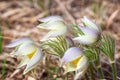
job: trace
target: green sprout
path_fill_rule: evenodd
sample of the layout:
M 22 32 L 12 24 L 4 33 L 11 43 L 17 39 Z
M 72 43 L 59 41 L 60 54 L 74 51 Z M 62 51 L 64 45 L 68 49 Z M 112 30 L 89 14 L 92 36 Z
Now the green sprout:
M 110 63 L 114 63 L 114 59 L 115 49 L 115 40 L 109 35 L 104 35 L 106 36 L 102 36 L 100 50 L 101 48 L 101 50 L 108 58 L 110 62 Z
M 108 58 L 112 68 L 113 76 L 113 80 L 117 80 L 117 75 L 115 63 L 115 40 L 109 35 L 104 35 L 106 36 L 102 36 L 100 50 L 101 48 L 101 50 Z
M 2 75 L 3 76 L 4 76 L 7 70 L 6 71 L 6 66 L 5 65 L 7 64 L 7 60 L 5 58 L 3 61 L 2 71 L 1 69 Z

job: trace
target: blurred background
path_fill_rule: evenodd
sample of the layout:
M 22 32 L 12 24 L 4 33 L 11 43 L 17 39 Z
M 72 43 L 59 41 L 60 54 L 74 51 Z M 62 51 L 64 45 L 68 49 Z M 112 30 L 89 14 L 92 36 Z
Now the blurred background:
M 79 24 L 81 23 L 80 19 L 84 16 L 86 16 L 93 20 L 99 25 L 101 26 L 104 32 L 110 32 L 115 39 L 116 41 L 116 54 L 115 56 L 117 61 L 116 65 L 117 65 L 119 80 L 120 78 L 120 32 L 120 0 L 0 0 L 0 71 L 0 80 L 55 80 L 54 77 L 58 76 L 57 80 L 65 80 L 65 75 L 63 75 L 63 70 L 58 71 L 60 72 L 56 72 L 55 73 L 57 64 L 53 61 L 51 59 L 50 65 L 48 70 L 46 66 L 47 65 L 38 65 L 37 69 L 35 74 L 31 74 L 35 72 L 31 72 L 31 73 L 26 75 L 22 75 L 22 70 L 23 72 L 24 68 L 17 72 L 15 72 L 17 66 L 21 59 L 13 57 L 15 58 L 8 56 L 11 51 L 11 49 L 7 49 L 6 50 L 5 45 L 9 44 L 10 42 L 19 38 L 25 37 L 29 37 L 36 41 L 38 44 L 39 42 L 39 41 L 46 32 L 45 30 L 42 30 L 35 27 L 39 24 L 37 20 L 37 19 L 52 15 L 57 15 L 62 16 L 66 23 L 73 23 L 77 22 Z M 108 65 L 107 67 L 106 58 L 105 60 L 104 56 L 102 61 L 104 64 L 102 65 L 106 76 L 105 76 L 107 80 L 112 80 L 111 76 L 111 69 Z M 69 80 L 73 80 L 73 74 L 69 74 Z

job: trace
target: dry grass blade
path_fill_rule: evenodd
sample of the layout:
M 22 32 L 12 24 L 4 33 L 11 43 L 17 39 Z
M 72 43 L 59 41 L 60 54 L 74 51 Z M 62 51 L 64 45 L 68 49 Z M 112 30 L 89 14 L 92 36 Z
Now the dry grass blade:
M 108 30 L 109 26 L 113 23 L 113 20 L 117 15 L 119 11 L 119 9 L 117 9 L 117 10 L 112 13 L 112 14 L 108 19 L 106 24 L 108 25 L 106 26 Z
M 75 19 L 73 17 L 66 8 L 64 4 L 63 6 L 63 3 L 59 0 L 55 0 L 58 4 L 60 7 L 62 11 L 69 19 L 72 23 L 76 23 Z
M 10 78 L 12 78 L 14 76 L 16 76 L 14 75 L 20 72 L 20 69 L 18 69 L 16 70 L 11 74 Z
M 35 80 L 33 77 L 29 76 L 27 80 Z
M 0 55 L 2 52 L 2 29 L 0 27 Z
M 20 12 L 22 10 L 18 8 L 17 9 L 11 10 L 6 11 L 3 15 L 1 15 L 2 18 L 6 18 L 10 16 Z

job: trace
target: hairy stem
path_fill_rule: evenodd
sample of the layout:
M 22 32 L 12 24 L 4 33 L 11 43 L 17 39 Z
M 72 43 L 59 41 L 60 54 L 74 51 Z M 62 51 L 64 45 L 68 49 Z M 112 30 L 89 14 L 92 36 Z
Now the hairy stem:
M 99 72 L 100 79 L 105 79 L 104 76 L 101 66 L 98 68 L 98 74 Z
M 97 68 L 98 74 L 99 72 L 100 79 L 104 79 L 104 75 L 102 69 L 99 56 L 98 57 L 98 58 L 95 62 Z
M 93 65 L 92 62 L 89 62 L 90 71 L 91 77 L 92 80 L 95 80 L 94 73 Z
M 114 62 L 112 63 L 111 64 L 113 77 L 113 80 L 117 80 L 117 74 L 115 62 Z
M 88 80 L 89 80 L 88 74 L 86 72 L 85 74 L 85 79 Z

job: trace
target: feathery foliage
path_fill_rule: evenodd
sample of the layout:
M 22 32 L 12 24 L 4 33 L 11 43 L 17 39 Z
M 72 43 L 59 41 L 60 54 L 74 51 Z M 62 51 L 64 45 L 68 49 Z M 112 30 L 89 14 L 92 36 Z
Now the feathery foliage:
M 73 34 L 77 36 L 79 36 L 84 35 L 84 31 L 83 33 L 82 31 L 79 27 L 79 26 L 72 24 L 68 25 L 74 29 L 73 32 L 74 30 Z
M 89 61 L 93 61 L 97 59 L 99 55 L 99 49 L 95 47 L 87 46 L 85 46 L 84 49 L 85 55 L 88 57 Z
M 109 35 L 104 35 L 106 36 L 102 36 L 100 50 L 101 48 L 101 50 L 112 62 L 114 60 L 115 46 L 115 40 Z
M 69 44 L 67 40 L 62 36 L 59 36 L 57 37 L 53 40 L 49 40 L 43 44 L 45 45 L 43 46 L 48 46 L 50 48 L 48 49 L 44 50 L 48 52 L 46 53 L 54 54 L 58 56 L 62 57 L 67 49 L 69 48 Z

